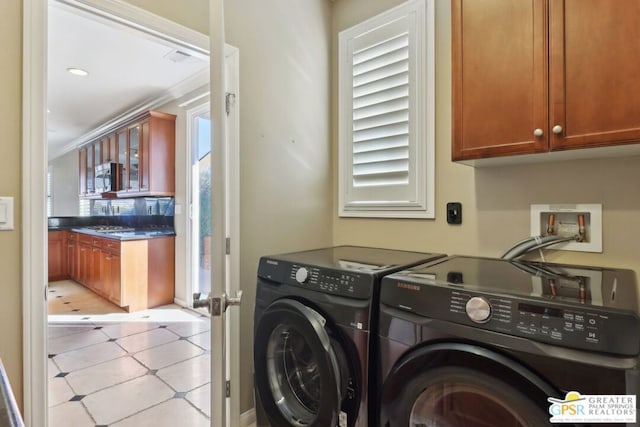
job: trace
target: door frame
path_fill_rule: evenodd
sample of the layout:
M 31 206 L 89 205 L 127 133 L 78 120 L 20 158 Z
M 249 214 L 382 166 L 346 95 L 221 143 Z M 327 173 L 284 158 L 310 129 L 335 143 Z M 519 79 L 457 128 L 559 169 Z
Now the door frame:
M 22 225 L 22 260 L 23 412 L 26 427 L 48 426 L 47 323 L 47 249 L 46 176 L 48 160 L 48 149 L 46 144 L 47 56 L 47 14 L 49 0 L 23 0 L 23 48 L 22 129 Z M 63 3 L 82 8 L 172 42 L 186 46 L 204 55 L 209 55 L 209 37 L 127 3 L 115 0 L 55 0 Z M 237 267 L 239 254 L 236 250 L 228 273 L 236 275 L 231 281 L 231 286 L 239 286 L 239 270 L 233 268 L 234 262 Z M 237 386 L 227 404 L 235 412 L 239 411 Z M 239 198 L 237 183 L 230 180 L 230 196 Z M 232 365 L 239 363 L 239 357 L 231 357 L 231 372 L 239 372 L 239 366 Z M 239 354 L 239 347 L 231 342 L 230 350 Z M 236 171 L 230 171 L 232 179 L 238 176 Z M 220 0 L 209 0 L 210 4 L 216 5 Z M 238 233 L 234 232 L 235 238 L 239 239 Z

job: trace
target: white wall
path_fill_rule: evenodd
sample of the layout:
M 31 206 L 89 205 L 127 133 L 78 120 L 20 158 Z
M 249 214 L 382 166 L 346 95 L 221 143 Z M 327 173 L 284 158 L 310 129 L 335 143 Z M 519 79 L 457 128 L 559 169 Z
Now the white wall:
M 77 216 L 79 209 L 78 181 L 79 171 L 79 161 L 77 149 L 49 162 L 50 169 L 52 170 L 53 180 L 52 194 L 54 195 L 53 202 L 52 216 Z

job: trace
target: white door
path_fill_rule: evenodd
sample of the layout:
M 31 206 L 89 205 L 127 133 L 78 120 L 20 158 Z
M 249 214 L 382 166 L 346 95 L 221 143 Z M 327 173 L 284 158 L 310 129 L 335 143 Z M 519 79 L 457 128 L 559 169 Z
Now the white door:
M 238 138 L 238 49 L 225 46 L 225 84 L 224 107 L 222 120 L 225 128 L 223 144 L 216 144 L 219 133 L 213 123 L 211 103 L 206 103 L 187 111 L 187 118 L 190 128 L 190 148 L 189 165 L 191 186 L 190 213 L 190 282 L 193 293 L 200 294 L 200 306 L 208 306 L 207 295 L 217 299 L 224 295 L 227 302 L 234 302 L 239 290 L 239 168 Z M 228 310 L 225 321 L 218 316 L 212 316 L 212 379 L 211 384 L 212 412 L 212 426 L 240 426 L 239 384 L 230 380 L 239 378 L 239 347 L 240 319 L 238 310 Z M 215 408 L 222 408 L 226 419 L 216 418 Z M 222 286 L 218 286 L 216 280 L 222 280 Z M 213 230 L 225 230 L 220 233 Z

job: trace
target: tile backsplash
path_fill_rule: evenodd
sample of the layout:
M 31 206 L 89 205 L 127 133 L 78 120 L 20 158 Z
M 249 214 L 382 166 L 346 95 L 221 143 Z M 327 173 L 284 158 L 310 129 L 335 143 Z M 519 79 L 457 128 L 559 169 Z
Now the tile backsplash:
M 159 198 L 157 197 L 140 197 L 142 198 L 120 199 L 102 199 L 92 201 L 91 216 L 140 216 L 151 215 L 174 216 L 174 199 L 170 197 Z

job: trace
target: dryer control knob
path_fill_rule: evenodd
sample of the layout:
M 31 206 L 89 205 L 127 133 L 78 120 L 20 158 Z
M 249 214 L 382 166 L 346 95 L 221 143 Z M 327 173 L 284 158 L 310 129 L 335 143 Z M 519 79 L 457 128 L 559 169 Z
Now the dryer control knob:
M 480 297 L 472 297 L 467 301 L 466 306 L 466 312 L 468 316 L 473 322 L 478 323 L 485 323 L 490 319 L 491 315 L 491 306 L 489 302 L 484 298 Z
M 304 283 L 307 282 L 309 274 L 308 270 L 304 267 L 300 267 L 296 272 L 296 281 L 300 283 Z

